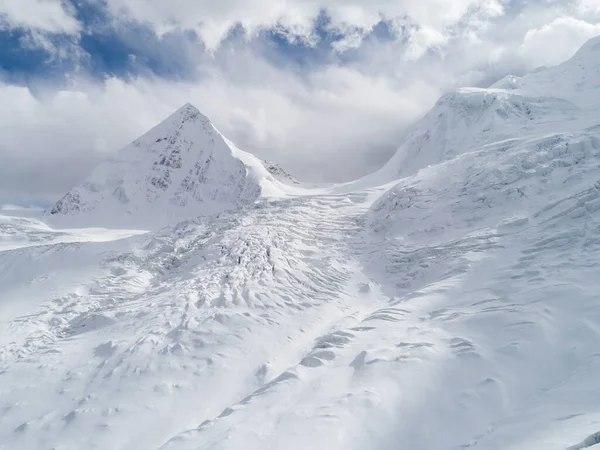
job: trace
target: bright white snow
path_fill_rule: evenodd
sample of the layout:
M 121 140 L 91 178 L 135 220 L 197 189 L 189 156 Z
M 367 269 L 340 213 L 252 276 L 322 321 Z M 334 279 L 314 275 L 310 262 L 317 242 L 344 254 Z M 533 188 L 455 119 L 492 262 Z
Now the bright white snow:
M 30 218 L 0 217 L 0 449 L 243 449 L 436 450 L 473 448 L 478 450 L 583 449 L 599 444 L 600 316 L 600 39 L 594 39 L 569 62 L 519 78 L 507 77 L 489 89 L 463 89 L 443 97 L 380 172 L 351 184 L 310 189 L 231 145 L 193 108 L 188 105 L 105 166 L 59 203 L 60 217 L 72 228 L 58 231 Z M 152 232 L 71 229 L 81 220 L 94 220 L 101 216 L 117 228 L 145 221 Z M 173 146 L 155 140 L 172 135 Z M 193 166 L 200 171 L 184 183 Z M 179 120 L 190 113 L 199 120 Z M 203 165 L 208 154 L 216 164 Z

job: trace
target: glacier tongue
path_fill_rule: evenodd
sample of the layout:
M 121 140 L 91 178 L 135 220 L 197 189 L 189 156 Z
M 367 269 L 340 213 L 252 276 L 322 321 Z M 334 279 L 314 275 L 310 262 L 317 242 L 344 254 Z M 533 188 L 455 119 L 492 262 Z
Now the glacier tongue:
M 206 117 L 190 104 L 186 104 L 161 123 L 126 147 L 113 158 L 103 163 L 94 170 L 87 180 L 69 192 L 46 212 L 52 222 L 61 225 L 68 224 L 121 227 L 142 227 L 157 228 L 177 221 L 239 208 L 253 202 L 264 194 L 277 196 L 280 184 L 257 158 L 236 148 L 232 143 L 225 139 Z

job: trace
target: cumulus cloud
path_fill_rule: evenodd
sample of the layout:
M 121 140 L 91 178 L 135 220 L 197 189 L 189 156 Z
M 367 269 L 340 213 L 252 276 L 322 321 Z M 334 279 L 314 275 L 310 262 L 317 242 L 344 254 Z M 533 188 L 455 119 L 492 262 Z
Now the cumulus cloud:
M 242 148 L 264 158 L 278 161 L 299 179 L 319 181 L 345 181 L 378 169 L 394 151 L 412 123 L 427 111 L 443 91 L 462 85 L 486 86 L 508 73 L 521 74 L 540 65 L 554 64 L 570 57 L 587 38 L 599 33 L 600 13 L 594 0 L 510 2 L 491 0 L 375 0 L 368 2 L 361 0 L 275 0 L 203 2 L 188 0 L 108 0 L 109 22 L 130 30 L 142 25 L 163 35 L 160 39 L 144 29 L 138 33 L 110 35 L 139 70 L 124 75 L 71 73 L 58 85 L 37 79 L 25 85 L 0 84 L 0 123 L 2 164 L 0 168 L 0 202 L 53 201 L 85 177 L 94 165 L 138 136 L 188 100 L 209 116 L 220 130 Z M 80 26 L 93 38 L 94 29 L 77 23 L 71 26 L 45 25 L 48 31 L 76 32 Z M 143 64 L 149 60 L 178 70 L 144 71 Z M 232 43 L 231 26 L 241 23 L 246 30 L 238 41 Z M 71 20 L 76 16 L 59 2 L 49 2 Z M 39 28 L 41 19 L 30 18 L 27 26 Z M 327 20 L 315 25 L 327 7 Z M 294 43 L 280 45 L 272 35 Z
M 519 52 L 523 58 L 543 62 L 544 65 L 555 65 L 560 63 L 572 56 L 578 48 L 579 48 L 589 39 L 600 34 L 600 23 L 593 24 L 582 20 L 571 17 L 558 17 L 549 23 L 542 26 L 531 30 L 526 33 L 522 44 L 519 48 Z
M 589 16 L 590 14 L 595 15 L 596 19 L 600 18 L 600 3 L 596 0 L 578 0 L 577 5 L 580 11 L 585 14 Z
M 196 30 L 208 47 L 212 49 L 216 48 L 234 24 L 242 24 L 251 34 L 261 28 L 282 27 L 291 38 L 300 38 L 308 42 L 314 41 L 313 32 L 314 21 L 324 9 L 331 19 L 329 28 L 344 31 L 350 30 L 356 39 L 356 29 L 369 30 L 384 18 L 409 17 L 418 25 L 416 44 L 421 47 L 428 44 L 438 43 L 444 30 L 461 21 L 469 10 L 479 10 L 481 14 L 490 13 L 495 16 L 502 8 L 501 0 L 429 0 L 425 1 L 403 0 L 330 0 L 326 2 L 319 0 L 255 0 L 251 2 L 246 0 L 208 1 L 174 0 L 167 2 L 160 0 L 107 0 L 113 14 L 123 15 L 152 24 L 160 34 L 178 28 Z
M 0 147 L 3 163 L 0 167 L 0 201 L 11 201 L 28 202 L 37 200 L 48 201 L 59 196 L 66 186 L 78 183 L 87 171 L 98 161 L 100 149 L 94 147 L 95 140 L 100 142 L 106 134 L 117 141 L 127 135 L 126 130 L 115 125 L 120 117 L 130 123 L 126 110 L 117 107 L 118 102 L 92 88 L 61 90 L 48 89 L 34 96 L 30 88 L 0 84 L 0 104 L 11 106 L 0 110 L 0 131 L 2 135 Z
M 69 9 L 67 4 L 63 3 L 59 0 L 3 0 L 0 3 L 0 28 L 22 28 L 53 33 L 60 33 L 73 34 L 79 32 L 80 28 L 80 24 L 73 16 L 73 12 Z
M 218 71 L 204 78 L 202 83 L 169 81 L 143 78 L 126 81 L 111 77 L 102 83 L 87 81 L 73 82 L 68 89 L 44 92 L 36 97 L 26 88 L 0 84 L 0 103 L 15 105 L 14 110 L 0 110 L 3 137 L 0 148 L 5 163 L 0 166 L 0 196 L 9 201 L 11 195 L 27 201 L 37 196 L 46 202 L 55 199 L 77 182 L 98 162 L 148 129 L 189 100 L 210 117 L 218 128 L 241 147 L 267 159 L 277 160 L 303 178 L 321 181 L 325 178 L 343 180 L 361 175 L 366 168 L 373 170 L 385 162 L 404 131 L 403 126 L 435 99 L 438 93 L 425 83 L 415 82 L 398 88 L 385 78 L 378 79 L 347 68 L 331 67 L 303 79 L 271 69 L 264 72 L 265 84 L 231 85 Z M 340 166 L 340 159 L 348 162 Z

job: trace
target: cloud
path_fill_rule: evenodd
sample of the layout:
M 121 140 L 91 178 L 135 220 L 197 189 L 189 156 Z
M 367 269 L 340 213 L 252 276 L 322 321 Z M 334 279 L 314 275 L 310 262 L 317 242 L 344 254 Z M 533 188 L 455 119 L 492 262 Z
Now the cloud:
M 21 205 L 3 204 L 4 205 L 0 205 L 0 211 L 3 212 L 37 212 L 42 211 L 43 208 L 40 207 L 35 205 L 31 205 L 25 206 Z
M 600 3 L 596 0 L 577 0 L 577 6 L 580 12 L 588 17 L 588 19 L 591 19 L 590 14 L 595 16 L 595 20 L 600 19 Z
M 289 73 L 281 73 L 266 64 L 261 68 L 265 82 L 233 85 L 216 70 L 200 83 L 141 78 L 127 81 L 112 77 L 101 83 L 88 80 L 74 81 L 66 90 L 45 90 L 36 97 L 28 87 L 0 85 L 0 102 L 15 107 L 0 111 L 3 138 L 0 147 L 4 162 L 0 167 L 0 199 L 7 201 L 15 197 L 23 201 L 37 198 L 47 202 L 54 200 L 76 183 L 101 159 L 140 135 L 187 101 L 191 101 L 210 117 L 218 128 L 241 147 L 264 158 L 278 161 L 302 178 L 316 180 L 330 179 L 345 180 L 377 168 L 388 158 L 404 131 L 404 126 L 439 94 L 423 83 L 415 82 L 399 88 L 386 79 L 367 76 L 353 69 L 332 67 L 313 74 L 306 80 Z
M 560 63 L 571 57 L 587 40 L 600 34 L 600 23 L 593 24 L 571 17 L 559 17 L 539 28 L 533 29 L 527 32 L 524 38 L 523 44 L 519 48 L 519 53 L 522 58 L 537 61 L 543 65 L 555 65 Z
M 470 10 L 497 13 L 502 10 L 501 2 L 497 0 L 429 0 L 425 1 L 403 0 L 331 0 L 327 2 L 312 0 L 293 1 L 285 0 L 232 0 L 213 2 L 204 1 L 172 0 L 168 2 L 161 0 L 107 0 L 111 12 L 117 16 L 125 15 L 136 20 L 152 24 L 159 34 L 178 29 L 194 29 L 210 49 L 216 49 L 233 25 L 240 24 L 252 34 L 263 28 L 282 27 L 291 38 L 299 38 L 307 42 L 314 42 L 314 22 L 325 9 L 330 18 L 329 27 L 345 34 L 353 34 L 355 39 L 360 36 L 356 29 L 370 30 L 384 18 L 409 17 L 418 25 L 419 32 L 418 45 L 422 45 L 430 38 L 439 43 L 439 36 L 445 29 L 460 22 Z
M 29 76 L 26 72 L 48 71 L 42 75 L 46 78 L 51 78 L 54 74 L 50 73 L 52 68 L 63 70 L 67 68 L 77 68 L 86 55 L 79 46 L 79 37 L 82 29 L 81 24 L 76 17 L 76 10 L 69 1 L 53 0 L 1 0 L 0 5 L 0 76 L 14 80 Z
M 205 2 L 186 0 L 107 0 L 101 3 L 74 2 L 74 11 L 55 1 L 64 15 L 81 21 L 69 30 L 75 33 L 61 49 L 67 53 L 52 66 L 59 71 L 68 57 L 78 62 L 57 81 L 48 81 L 48 72 L 26 72 L 18 84 L 8 76 L 0 86 L 0 128 L 3 163 L 0 167 L 0 202 L 52 202 L 77 183 L 103 158 L 127 144 L 189 100 L 210 117 L 217 127 L 240 147 L 264 158 L 277 161 L 299 179 L 319 181 L 340 181 L 352 179 L 377 169 L 390 157 L 413 122 L 425 113 L 444 90 L 463 85 L 486 86 L 510 72 L 518 75 L 537 66 L 553 64 L 569 57 L 587 37 L 600 32 L 593 0 L 536 0 L 530 2 L 483 0 L 361 1 L 273 0 Z M 47 38 L 48 53 L 52 53 L 53 33 L 59 26 L 35 27 L 42 43 Z M 24 55 L 37 45 L 22 40 L 14 56 Z
M 73 11 L 66 7 L 66 4 L 58 0 L 3 0 L 0 3 L 0 28 L 10 29 L 17 28 L 21 28 L 52 33 L 59 33 L 74 34 L 80 32 L 80 24 L 73 15 Z

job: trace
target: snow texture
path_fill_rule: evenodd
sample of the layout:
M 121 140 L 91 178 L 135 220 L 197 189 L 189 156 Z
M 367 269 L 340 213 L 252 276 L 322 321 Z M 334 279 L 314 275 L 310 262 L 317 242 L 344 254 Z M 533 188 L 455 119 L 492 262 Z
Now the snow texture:
M 600 319 L 600 42 L 598 38 L 587 43 L 569 62 L 518 78 L 508 76 L 489 89 L 462 89 L 441 98 L 381 171 L 350 184 L 309 188 L 230 145 L 193 107 L 185 107 L 91 176 L 89 182 L 71 191 L 55 208 L 67 227 L 60 229 L 33 218 L 2 216 L 0 226 L 0 449 L 304 450 L 309 449 L 350 450 L 580 450 L 599 445 L 600 409 L 598 402 Z M 157 220 L 138 230 L 132 223 L 164 212 L 169 226 L 156 230 Z M 117 228 L 77 228 L 78 221 L 105 217 Z

